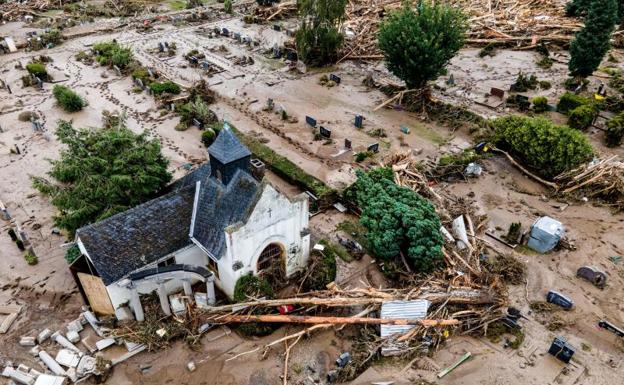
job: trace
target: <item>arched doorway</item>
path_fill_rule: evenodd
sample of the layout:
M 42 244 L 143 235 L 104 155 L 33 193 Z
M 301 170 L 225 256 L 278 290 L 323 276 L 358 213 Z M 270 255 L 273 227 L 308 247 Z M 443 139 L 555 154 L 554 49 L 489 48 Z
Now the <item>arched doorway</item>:
M 259 275 L 276 277 L 285 276 L 285 255 L 283 247 L 276 243 L 268 244 L 261 253 L 258 259 L 256 270 Z

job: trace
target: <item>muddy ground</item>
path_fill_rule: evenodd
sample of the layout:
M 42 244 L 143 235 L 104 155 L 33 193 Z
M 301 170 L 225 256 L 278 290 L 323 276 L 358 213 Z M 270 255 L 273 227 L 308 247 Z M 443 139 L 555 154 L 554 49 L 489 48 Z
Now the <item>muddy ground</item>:
M 100 41 L 114 39 L 132 48 L 138 60 L 186 87 L 204 77 L 220 97 L 212 109 L 242 131 L 263 136 L 268 145 L 332 187 L 342 188 L 354 180 L 353 154 L 378 141 L 382 151 L 373 161 L 379 161 L 385 154 L 413 150 L 422 159 L 436 159 L 440 153 L 468 147 L 472 142 L 469 133 L 426 122 L 421 115 L 393 109 L 372 110 L 387 97 L 361 84 L 369 73 L 377 80 L 399 82 L 387 73 L 382 63 L 345 62 L 330 69 L 303 74 L 290 70 L 281 60 L 268 58 L 264 53 L 287 38 L 284 32 L 265 26 L 246 26 L 238 16 L 178 27 L 159 22 L 151 33 L 139 33 L 132 25 L 109 32 L 88 33 L 120 23 L 108 20 L 74 28 L 75 34 L 88 34 L 65 42 L 61 46 L 33 53 L 22 52 L 0 56 L 0 78 L 11 86 L 12 94 L 0 89 L 0 199 L 32 241 L 40 264 L 30 267 L 6 234 L 8 223 L 0 221 L 0 304 L 15 303 L 25 306 L 21 316 L 8 334 L 1 336 L 0 360 L 33 365 L 33 358 L 17 342 L 21 335 L 32 335 L 44 327 L 59 328 L 77 316 L 83 303 L 63 258 L 67 238 L 53 232 L 54 207 L 31 187 L 30 175 L 44 175 L 61 148 L 53 133 L 57 119 L 70 119 L 79 127 L 100 127 L 102 110 L 125 110 L 130 128 L 138 132 L 145 130 L 160 141 L 176 177 L 186 174 L 185 165 L 203 162 L 207 157 L 197 128 L 181 132 L 173 129 L 180 119 L 170 112 L 163 114 L 149 94 L 132 92 L 132 80 L 103 67 L 85 65 L 74 60 L 75 54 Z M 474 358 L 438 382 L 442 384 L 618 384 L 624 375 L 622 341 L 595 325 L 602 318 L 624 326 L 624 262 L 615 263 L 609 257 L 624 254 L 624 214 L 615 214 L 590 202 L 559 202 L 545 197 L 549 192 L 522 175 L 501 158 L 487 159 L 483 177 L 440 187 L 453 194 L 473 199 L 488 217 L 491 230 L 506 229 L 510 223 L 520 221 L 526 229 L 541 214 L 562 220 L 577 248 L 539 256 L 523 249 L 514 251 L 488 237 L 492 247 L 514 254 L 528 265 L 528 283 L 510 288 L 510 302 L 527 314 L 528 320 L 521 321 L 527 338 L 518 351 L 503 348 L 503 342 L 494 344 L 486 339 L 454 336 L 431 359 L 409 368 L 401 360 L 382 360 L 356 384 L 392 377 L 399 383 L 418 379 L 435 380 L 436 367 L 444 368 L 469 350 Z M 144 353 L 116 367 L 108 384 L 279 384 L 283 368 L 283 348 L 272 350 L 264 360 L 256 353 L 227 360 L 294 330 L 285 328 L 264 339 L 247 339 L 220 329 L 208 333 L 198 351 L 180 343 L 158 353 Z M 493 57 L 479 58 L 477 49 L 465 49 L 450 63 L 449 74 L 439 79 L 436 96 L 489 117 L 506 113 L 477 104 L 491 87 L 507 89 L 521 70 L 552 82 L 553 88 L 532 93 L 548 96 L 552 103 L 564 91 L 560 83 L 566 76 L 566 52 L 558 52 L 552 69 L 538 69 L 536 52 L 501 50 Z M 349 350 L 349 339 L 327 330 L 299 343 L 292 351 L 290 384 L 310 383 L 323 378 L 340 352 Z M 53 84 L 45 84 L 42 90 L 21 87 L 20 77 L 26 73 L 14 67 L 41 53 L 51 57 L 52 77 L 83 95 L 89 104 L 83 111 L 69 115 L 55 106 L 51 91 Z M 567 294 L 576 302 L 575 310 L 558 314 L 568 325 L 554 332 L 546 328 L 552 315 L 530 313 L 529 302 L 542 299 L 550 288 Z M 384 285 L 369 257 L 357 262 L 340 262 L 338 282 L 343 286 Z M 199 69 L 188 68 L 182 55 L 194 48 L 202 50 L 225 71 L 207 78 Z M 568 368 L 545 353 L 554 335 L 565 337 L 578 349 L 573 362 Z M 329 210 L 310 219 L 314 235 L 335 237 L 334 227 L 349 216 Z M 580 265 L 596 265 L 607 271 L 609 284 L 603 291 L 574 277 Z M 218 25 L 243 34 L 260 43 L 254 49 L 224 37 L 210 38 L 206 32 Z M 313 132 L 305 123 L 305 115 L 313 116 L 323 125 L 332 129 L 332 142 L 313 141 Z M 37 111 L 45 124 L 42 132 L 34 132 L 30 123 L 17 120 L 20 111 Z M 176 42 L 177 56 L 163 60 L 153 53 L 158 41 Z M 298 121 L 285 123 L 277 113 L 262 111 L 268 97 Z M 602 133 L 596 129 L 587 134 L 599 152 L 624 155 L 624 149 L 606 149 L 601 145 Z M 319 84 L 321 74 L 337 73 L 343 79 L 339 86 L 328 88 Z M 20 35 L 28 29 L 18 22 L 0 26 L 1 34 Z M 299 190 L 270 174 L 271 180 L 283 190 L 293 194 Z M 235 56 L 253 56 L 254 65 L 234 65 Z M 352 118 L 358 113 L 365 117 L 364 130 L 355 129 Z M 365 132 L 382 127 L 387 133 L 387 138 L 373 138 Z M 196 361 L 198 370 L 192 373 L 186 370 L 188 360 Z M 346 137 L 353 142 L 353 151 L 343 151 Z M 445 82 L 452 73 L 456 85 L 451 87 Z M 410 135 L 400 133 L 401 126 L 410 127 Z M 9 153 L 17 144 L 21 155 Z M 592 87 L 604 78 L 593 77 Z M 622 52 L 614 52 L 615 58 L 624 58 Z M 556 122 L 563 118 L 551 113 Z

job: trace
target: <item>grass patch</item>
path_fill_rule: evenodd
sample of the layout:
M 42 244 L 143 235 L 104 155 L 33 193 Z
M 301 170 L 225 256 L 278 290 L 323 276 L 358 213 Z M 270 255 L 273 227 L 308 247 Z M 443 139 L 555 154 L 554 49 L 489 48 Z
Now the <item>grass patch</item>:
M 254 137 L 244 134 L 230 124 L 230 127 L 245 146 L 270 169 L 285 180 L 313 193 L 319 199 L 327 198 L 335 193 L 335 191 L 316 178 L 308 174 L 295 164 L 286 158 L 280 155 Z
M 170 9 L 176 11 L 186 9 L 187 2 L 184 0 L 171 0 L 167 3 Z
M 32 252 L 27 252 L 24 256 L 25 259 L 28 265 L 34 265 L 38 264 L 38 260 L 37 256 L 31 253 Z

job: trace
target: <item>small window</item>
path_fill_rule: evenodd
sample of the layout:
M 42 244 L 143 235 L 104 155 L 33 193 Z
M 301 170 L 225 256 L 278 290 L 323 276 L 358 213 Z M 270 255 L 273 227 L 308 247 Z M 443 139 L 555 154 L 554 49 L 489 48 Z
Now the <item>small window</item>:
M 164 267 L 169 266 L 175 264 L 175 257 L 171 257 L 167 259 L 158 263 L 158 267 Z
M 212 271 L 215 275 L 216 278 L 219 279 L 219 274 L 218 263 L 211 258 L 209 256 L 208 261 L 208 266 L 207 264 L 208 269 Z

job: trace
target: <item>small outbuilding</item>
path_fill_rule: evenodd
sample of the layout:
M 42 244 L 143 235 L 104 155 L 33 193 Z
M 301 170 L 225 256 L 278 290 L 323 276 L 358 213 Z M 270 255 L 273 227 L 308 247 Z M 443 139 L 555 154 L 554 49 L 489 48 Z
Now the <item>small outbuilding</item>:
M 537 219 L 531 227 L 530 236 L 527 245 L 530 248 L 540 253 L 545 253 L 549 252 L 555 248 L 563 236 L 565 231 L 562 223 L 552 218 L 546 216 Z

